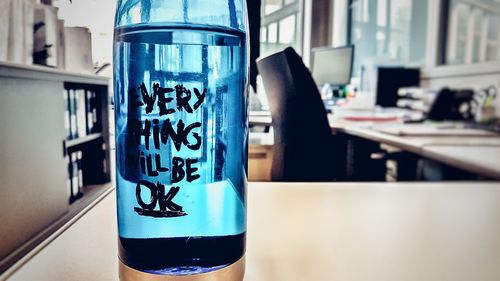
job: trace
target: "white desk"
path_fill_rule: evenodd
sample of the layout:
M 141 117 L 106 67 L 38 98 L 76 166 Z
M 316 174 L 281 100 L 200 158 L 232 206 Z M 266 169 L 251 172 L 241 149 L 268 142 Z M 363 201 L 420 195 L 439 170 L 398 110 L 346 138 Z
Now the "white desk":
M 500 137 L 463 136 L 401 136 L 384 133 L 377 130 L 369 126 L 351 124 L 341 128 L 336 128 L 340 132 L 377 142 L 393 146 L 400 149 L 414 153 L 418 155 L 423 155 L 423 150 L 425 146 L 467 146 L 478 147 L 487 146 L 500 147 Z
M 383 144 L 386 144 L 441 163 L 476 174 L 500 180 L 500 166 L 498 162 L 500 158 L 500 137 L 460 136 L 400 136 L 384 133 L 376 130 L 370 127 L 350 125 L 340 129 L 341 132 Z
M 250 125 L 261 126 L 270 126 L 272 125 L 272 121 L 271 117 L 267 116 L 249 116 L 249 123 Z
M 403 136 L 386 133 L 377 129 L 386 126 L 392 126 L 396 124 L 404 125 L 397 122 L 357 122 L 344 120 L 342 115 L 335 115 L 329 114 L 328 119 L 333 133 L 342 133 L 379 143 L 384 144 L 442 163 L 470 172 L 500 180 L 500 165 L 494 165 L 487 159 L 500 159 L 500 155 L 498 151 L 500 147 L 500 136 L 426 136 L 422 135 L 418 136 Z M 271 125 L 271 118 L 268 116 L 259 116 L 252 117 L 255 124 L 266 125 Z M 267 141 L 266 146 L 272 145 L 272 141 Z
M 494 161 L 499 161 L 500 157 L 500 136 L 493 134 L 475 135 L 463 136 L 459 135 L 462 130 L 457 130 L 457 135 L 436 135 L 437 130 L 432 130 L 432 125 L 428 125 L 430 129 L 429 131 L 434 133 L 415 135 L 400 135 L 383 132 L 389 128 L 403 128 L 401 129 L 416 127 L 421 130 L 425 131 L 424 125 L 408 124 L 402 124 L 399 122 L 360 122 L 346 121 L 341 113 L 340 115 L 329 115 L 329 121 L 333 133 L 339 132 L 397 148 L 441 163 L 473 173 L 489 177 L 500 180 L 500 166 Z M 452 133 L 454 130 L 447 130 L 447 133 Z
M 312 184 L 250 183 L 248 190 L 248 240 L 246 281 L 314 281 L 337 280 L 355 281 L 378 280 L 417 281 L 441 281 L 500 280 L 500 183 L 469 183 L 425 184 L 382 184 L 344 183 Z M 35 280 L 40 281 L 86 280 L 117 281 L 117 248 L 115 210 L 115 194 L 111 193 L 92 209 L 7 279 L 13 281 Z
M 500 146 L 465 146 L 461 145 L 449 146 L 431 145 L 433 146 L 427 146 L 423 148 L 423 156 L 432 159 L 439 159 L 439 161 L 449 165 L 455 167 L 492 178 L 500 180 Z

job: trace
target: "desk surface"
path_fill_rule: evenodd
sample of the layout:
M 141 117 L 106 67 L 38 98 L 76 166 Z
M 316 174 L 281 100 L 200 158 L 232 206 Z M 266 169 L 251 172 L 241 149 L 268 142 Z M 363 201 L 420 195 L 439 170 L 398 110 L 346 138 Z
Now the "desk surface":
M 500 180 L 500 165 L 498 165 L 498 159 L 500 159 L 500 137 L 460 136 L 399 136 L 381 132 L 369 127 L 351 125 L 341 129 L 342 132 L 351 135 L 392 146 L 441 163 L 473 173 L 491 178 Z
M 385 126 L 392 127 L 397 124 L 404 129 L 405 125 L 398 122 L 366 122 L 348 121 L 342 118 L 343 115 L 337 116 L 329 114 L 328 118 L 332 132 L 340 132 L 378 142 L 390 145 L 421 155 L 423 147 L 431 145 L 472 146 L 500 146 L 500 136 L 495 137 L 489 136 L 463 136 L 459 137 L 455 136 L 427 136 L 423 135 L 417 136 L 403 136 L 385 133 L 379 130 Z M 249 116 L 251 124 L 260 125 L 271 125 L 272 121 L 270 116 L 265 113 L 257 114 L 255 113 Z
M 372 184 L 352 183 L 312 184 L 250 183 L 248 191 L 249 198 L 247 268 L 245 281 L 317 281 L 334 280 L 359 281 L 363 280 L 440 281 L 500 280 L 500 183 L 398 184 Z M 113 192 L 77 221 L 12 275 L 8 281 L 38 280 L 43 281 L 82 280 L 117 281 L 117 252 L 115 206 L 115 196 Z
M 384 133 L 377 130 L 372 127 L 352 124 L 337 130 L 344 133 L 377 142 L 378 142 L 394 146 L 419 155 L 423 155 L 423 148 L 427 146 L 470 146 L 474 147 L 483 146 L 487 146 L 500 147 L 500 137 L 463 136 L 401 136 Z
M 492 178 L 500 179 L 500 146 L 443 146 L 435 145 L 433 146 L 427 146 L 423 148 L 423 156 L 432 159 L 439 159 L 440 161 L 449 165 L 455 167 Z
M 455 136 L 445 135 L 441 136 L 433 135 L 427 136 L 423 135 L 413 136 L 397 135 L 384 132 L 383 127 L 390 128 L 396 126 L 400 128 L 405 128 L 405 125 L 397 122 L 362 122 L 348 121 L 342 118 L 346 112 L 345 110 L 342 114 L 336 116 L 331 114 L 328 117 L 332 132 L 339 132 L 391 146 L 421 156 L 470 172 L 500 180 L 500 165 L 493 165 L 497 159 L 500 159 L 500 136 L 491 135 L 461 136 Z M 254 124 L 270 124 L 272 119 L 268 116 L 258 116 L 250 117 Z M 273 140 L 266 142 L 266 145 L 270 145 Z M 422 125 L 418 125 L 422 129 Z

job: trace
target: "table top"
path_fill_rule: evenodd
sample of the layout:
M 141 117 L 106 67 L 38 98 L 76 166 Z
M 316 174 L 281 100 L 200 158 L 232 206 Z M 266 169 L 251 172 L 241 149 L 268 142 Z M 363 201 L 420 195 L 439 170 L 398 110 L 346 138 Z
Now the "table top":
M 469 183 L 309 183 L 305 184 L 277 183 L 250 183 L 248 189 L 248 239 L 246 281 L 296 281 L 334 280 L 359 281 L 363 280 L 434 281 L 450 280 L 459 281 L 482 280 L 500 280 L 500 183 Z M 7 280 L 11 281 L 26 280 L 54 281 L 65 280 L 118 280 L 117 269 L 117 249 L 115 207 L 115 193 L 112 192 L 16 271 Z

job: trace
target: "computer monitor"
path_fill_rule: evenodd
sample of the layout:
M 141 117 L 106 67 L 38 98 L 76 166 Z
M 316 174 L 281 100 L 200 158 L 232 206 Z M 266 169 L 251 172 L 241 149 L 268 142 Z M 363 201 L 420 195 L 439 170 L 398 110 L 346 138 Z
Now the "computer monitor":
M 349 84 L 351 79 L 353 63 L 354 46 L 348 46 L 344 47 L 334 48 L 329 47 L 325 48 L 317 48 L 312 50 L 312 74 L 318 86 L 321 86 L 327 84 L 334 86 L 343 86 Z

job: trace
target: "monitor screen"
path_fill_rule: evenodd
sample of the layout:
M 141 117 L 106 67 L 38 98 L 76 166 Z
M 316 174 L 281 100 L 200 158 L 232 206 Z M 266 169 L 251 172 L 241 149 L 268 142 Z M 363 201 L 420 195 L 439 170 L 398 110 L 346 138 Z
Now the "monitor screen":
M 313 50 L 312 74 L 318 86 L 326 84 L 336 85 L 341 86 L 349 84 L 352 70 L 354 47 L 350 46 L 349 47 L 333 48 L 321 48 Z

